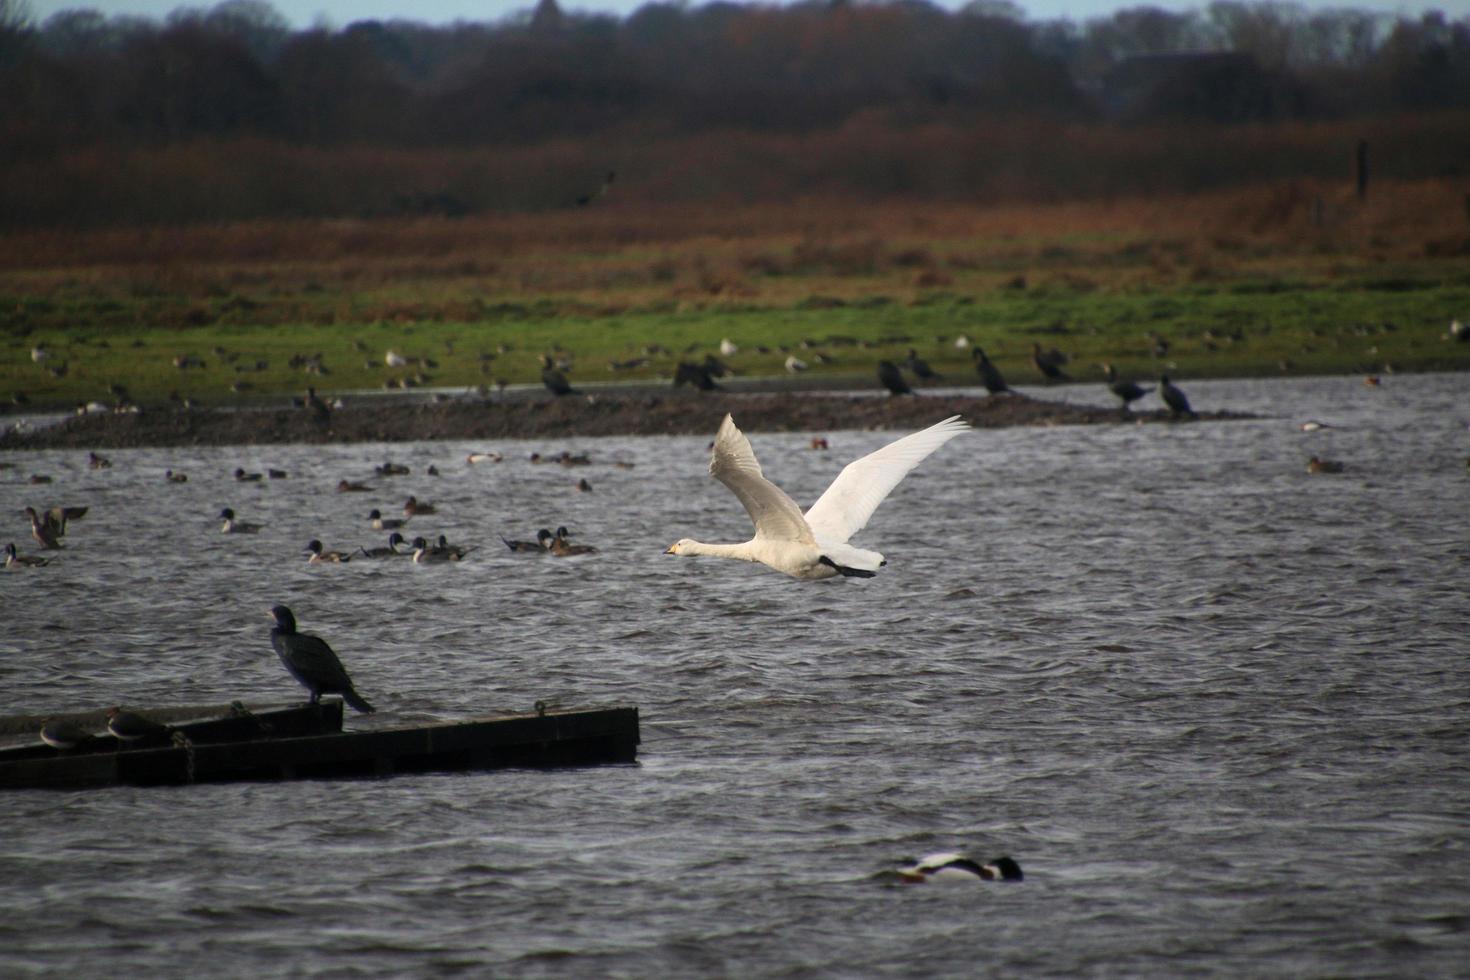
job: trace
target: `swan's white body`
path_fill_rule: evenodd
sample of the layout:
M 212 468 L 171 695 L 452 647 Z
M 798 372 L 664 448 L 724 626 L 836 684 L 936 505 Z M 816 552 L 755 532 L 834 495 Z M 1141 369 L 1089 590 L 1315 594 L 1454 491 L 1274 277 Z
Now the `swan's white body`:
M 755 537 L 740 544 L 710 544 L 682 538 L 665 553 L 684 555 L 707 555 L 762 563 L 785 574 L 802 579 L 824 579 L 838 575 L 870 577 L 886 562 L 880 553 L 849 546 L 848 541 L 867 524 L 874 511 L 908 473 L 950 439 L 970 428 L 958 415 L 892 443 L 847 465 L 805 515 L 787 494 L 764 477 L 748 440 L 727 414 L 715 438 L 708 472 L 736 495 L 754 523 Z

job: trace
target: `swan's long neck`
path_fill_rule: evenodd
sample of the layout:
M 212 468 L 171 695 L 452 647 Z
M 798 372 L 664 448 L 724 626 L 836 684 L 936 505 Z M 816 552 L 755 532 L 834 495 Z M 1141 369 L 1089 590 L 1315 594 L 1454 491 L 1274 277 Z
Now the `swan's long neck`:
M 753 554 L 751 546 L 752 542 L 747 542 L 736 544 L 720 544 L 692 541 L 683 548 L 685 554 L 700 555 L 735 559 L 754 562 L 760 560 Z

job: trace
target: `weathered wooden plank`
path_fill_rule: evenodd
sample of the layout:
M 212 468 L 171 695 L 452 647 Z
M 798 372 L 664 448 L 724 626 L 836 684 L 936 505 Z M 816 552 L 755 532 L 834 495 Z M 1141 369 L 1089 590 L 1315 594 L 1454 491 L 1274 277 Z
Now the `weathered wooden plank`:
M 215 709 L 188 709 L 190 713 L 180 715 L 177 708 L 146 709 L 143 713 L 152 720 L 168 720 L 174 730 L 195 744 L 328 733 L 342 731 L 343 705 L 340 699 L 328 698 L 315 705 L 305 704 L 289 708 L 268 708 L 253 710 L 237 704 L 217 709 L 218 717 L 192 721 L 174 722 L 177 718 L 199 718 L 198 710 L 210 711 Z M 61 751 L 41 743 L 37 734 L 36 743 L 0 750 L 0 763 L 31 758 L 54 759 L 60 754 L 69 756 L 116 752 L 123 747 L 130 750 L 163 746 L 172 743 L 168 734 L 123 745 L 106 731 L 106 714 L 93 712 L 78 716 L 83 726 L 101 733 L 75 748 Z M 38 722 L 27 734 L 38 733 L 40 726 Z
M 635 761 L 639 736 L 637 708 L 623 707 L 480 719 L 407 728 L 388 728 L 285 737 L 271 737 L 82 753 L 52 751 L 51 757 L 33 756 L 0 762 L 0 787 L 29 788 L 180 784 L 191 782 L 382 776 L 398 773 L 586 765 Z

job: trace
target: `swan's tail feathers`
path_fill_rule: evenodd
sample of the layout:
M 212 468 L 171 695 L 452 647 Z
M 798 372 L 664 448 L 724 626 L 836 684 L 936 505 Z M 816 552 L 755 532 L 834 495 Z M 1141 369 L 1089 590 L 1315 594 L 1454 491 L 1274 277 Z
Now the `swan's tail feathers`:
M 877 573 L 875 571 L 840 565 L 824 555 L 819 558 L 819 563 L 835 568 L 843 577 L 853 577 L 868 578 L 875 577 Z

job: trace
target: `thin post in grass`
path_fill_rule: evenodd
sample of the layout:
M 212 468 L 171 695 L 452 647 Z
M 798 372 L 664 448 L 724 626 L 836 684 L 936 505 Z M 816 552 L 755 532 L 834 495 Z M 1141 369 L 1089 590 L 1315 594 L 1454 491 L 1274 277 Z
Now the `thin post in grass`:
M 1355 159 L 1355 166 L 1356 188 L 1358 200 L 1361 202 L 1366 200 L 1368 181 L 1368 143 L 1366 139 L 1359 139 L 1356 146 Z

